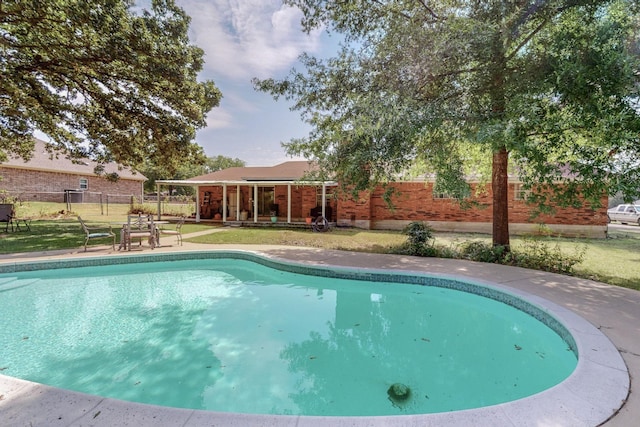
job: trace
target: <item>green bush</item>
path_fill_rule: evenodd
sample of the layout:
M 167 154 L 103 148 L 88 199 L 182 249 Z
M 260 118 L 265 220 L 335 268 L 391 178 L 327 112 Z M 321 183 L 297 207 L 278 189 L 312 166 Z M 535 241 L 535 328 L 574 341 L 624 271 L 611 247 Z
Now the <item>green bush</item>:
M 128 212 L 128 214 L 132 215 L 136 214 L 151 215 L 155 215 L 157 211 L 158 210 L 148 205 L 140 204 L 132 204 Z
M 574 266 L 583 260 L 586 252 L 586 245 L 580 248 L 576 248 L 573 254 L 569 254 L 563 253 L 557 244 L 552 247 L 536 238 L 525 238 L 521 247 L 516 250 L 512 250 L 505 259 L 506 264 L 527 268 L 559 273 L 572 274 Z
M 573 268 L 583 260 L 586 252 L 586 245 L 582 248 L 577 248 L 573 254 L 564 254 L 558 245 L 552 246 L 535 237 L 525 238 L 519 248 L 511 248 L 511 252 L 504 246 L 493 246 L 490 242 L 478 241 L 470 241 L 464 242 L 455 247 L 445 247 L 434 244 L 433 229 L 424 223 L 418 222 L 412 222 L 402 232 L 408 235 L 408 241 L 391 252 L 400 254 L 427 257 L 434 257 L 458 259 L 466 259 L 479 262 L 494 263 L 565 274 L 573 274 Z
M 473 241 L 469 242 L 463 243 L 460 255 L 461 258 L 467 259 L 480 262 L 493 263 L 499 263 L 503 261 L 508 251 L 507 251 L 505 246 L 496 246 L 480 241 Z
M 437 256 L 437 252 L 433 245 L 433 229 L 428 225 L 423 222 L 412 222 L 402 230 L 403 234 L 408 235 L 408 241 L 394 252 L 401 254 L 429 257 Z

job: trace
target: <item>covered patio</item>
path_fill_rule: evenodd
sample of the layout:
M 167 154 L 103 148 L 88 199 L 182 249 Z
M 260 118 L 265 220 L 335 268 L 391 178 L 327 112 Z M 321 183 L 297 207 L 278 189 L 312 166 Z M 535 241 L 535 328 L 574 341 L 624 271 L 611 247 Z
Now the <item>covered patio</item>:
M 220 221 L 224 224 L 251 225 L 280 223 L 291 225 L 308 223 L 310 219 L 323 218 L 329 223 L 334 223 L 336 216 L 336 202 L 331 196 L 337 183 L 330 181 L 319 181 L 305 180 L 304 176 L 309 171 L 310 165 L 307 161 L 293 161 L 270 167 L 243 167 L 231 168 L 184 180 L 157 180 L 156 184 L 158 195 L 169 186 L 186 186 L 194 188 L 196 196 L 195 222 L 200 222 L 204 220 Z M 158 200 L 158 212 L 160 212 L 160 200 Z

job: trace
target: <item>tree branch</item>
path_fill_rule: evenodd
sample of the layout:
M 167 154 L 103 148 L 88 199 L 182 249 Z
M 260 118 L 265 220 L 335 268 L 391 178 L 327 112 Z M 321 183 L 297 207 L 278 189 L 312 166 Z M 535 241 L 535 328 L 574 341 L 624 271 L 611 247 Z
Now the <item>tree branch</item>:
M 434 11 L 431 7 L 428 6 L 425 0 L 418 0 L 418 4 L 419 2 L 429 14 L 430 15 L 436 20 L 439 20 L 440 18 Z

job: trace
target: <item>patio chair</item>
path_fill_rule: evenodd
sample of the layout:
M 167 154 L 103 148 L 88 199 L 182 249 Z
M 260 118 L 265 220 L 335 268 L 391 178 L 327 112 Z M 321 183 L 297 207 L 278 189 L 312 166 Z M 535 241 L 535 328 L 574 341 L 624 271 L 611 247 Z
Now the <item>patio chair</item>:
M 161 235 L 175 235 L 177 238 L 177 243 L 182 246 L 182 236 L 181 229 L 185 222 L 186 218 L 185 216 L 182 216 L 176 224 L 174 229 L 167 229 L 160 227 L 160 231 L 159 229 Z
M 87 252 L 87 245 L 89 240 L 103 238 L 112 238 L 112 249 L 115 250 L 115 244 L 116 236 L 113 232 L 111 226 L 101 226 L 89 227 L 82 218 L 78 215 L 78 219 L 86 235 L 84 246 L 84 251 Z
M 10 226 L 11 222 L 14 212 L 14 206 L 11 204 L 0 204 L 0 223 L 4 222 L 5 224 L 5 232 L 8 232 L 9 224 Z
M 127 223 L 123 228 L 122 237 L 125 243 L 125 246 L 130 252 L 131 248 L 132 240 L 137 239 L 139 240 L 139 244 L 141 247 L 143 238 L 147 240 L 151 249 L 155 248 L 157 240 L 157 235 L 158 231 L 154 223 L 152 215 L 147 215 L 137 214 L 135 215 L 128 215 L 127 219 Z

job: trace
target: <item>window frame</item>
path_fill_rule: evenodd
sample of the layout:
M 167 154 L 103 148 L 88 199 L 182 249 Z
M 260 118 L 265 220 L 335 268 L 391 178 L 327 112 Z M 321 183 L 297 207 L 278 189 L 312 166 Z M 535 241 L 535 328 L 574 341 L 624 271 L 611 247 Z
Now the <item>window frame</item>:
M 524 189 L 522 183 L 517 183 L 515 184 L 514 185 L 514 200 L 517 201 L 526 201 L 531 193 L 531 190 Z
M 88 190 L 89 188 L 89 182 L 88 178 L 79 178 L 79 187 L 77 187 L 81 190 Z

